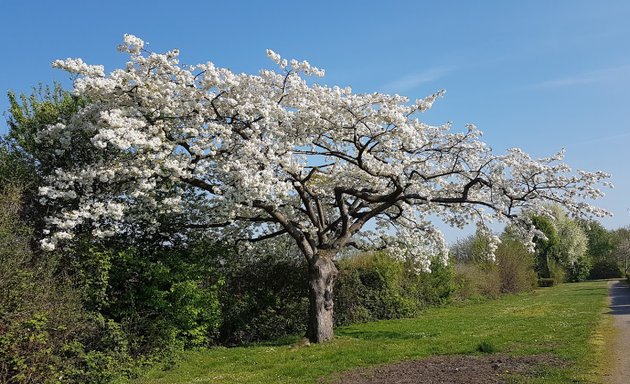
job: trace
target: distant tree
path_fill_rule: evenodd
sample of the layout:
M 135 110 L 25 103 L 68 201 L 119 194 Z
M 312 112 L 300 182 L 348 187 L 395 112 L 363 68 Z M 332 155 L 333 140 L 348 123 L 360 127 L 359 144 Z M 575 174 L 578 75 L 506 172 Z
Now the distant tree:
M 590 278 L 611 278 L 621 276 L 621 273 L 616 256 L 613 252 L 615 248 L 614 238 L 613 234 L 609 231 L 598 221 L 591 220 L 589 221 L 582 221 L 580 224 L 586 233 L 588 240 L 588 252 L 593 264 L 591 271 Z
M 628 273 L 630 266 L 630 227 L 624 227 L 616 229 L 612 232 L 614 245 L 613 254 L 617 261 L 619 265 L 623 267 L 624 273 Z
M 587 251 L 588 240 L 584 231 L 578 222 L 570 218 L 559 205 L 549 205 L 549 216 L 537 216 L 533 217 L 534 226 L 541 231 L 544 236 L 535 237 L 536 249 L 536 270 L 540 277 L 546 278 L 553 277 L 563 280 L 565 276 L 569 281 L 580 281 L 587 278 L 591 264 Z M 563 276 L 552 276 L 556 273 Z
M 557 229 L 558 239 L 557 257 L 560 264 L 567 272 L 567 277 L 569 281 L 582 281 L 587 278 L 591 267 L 591 261 L 587 252 L 588 246 L 588 239 L 582 227 L 574 220 L 569 217 L 561 207 L 554 205 L 552 208 L 555 219 L 553 223 Z
M 425 269 L 431 265 L 427 248 L 445 248 L 443 238 L 429 219 L 438 218 L 453 226 L 492 219 L 513 222 L 525 238 L 530 234 L 530 222 L 521 211 L 540 212 L 550 200 L 559 203 L 576 215 L 602 215 L 606 212 L 582 201 L 602 196 L 596 186 L 609 176 L 601 172 L 573 172 L 561 160 L 563 154 L 536 160 L 518 149 L 511 149 L 504 155 L 495 155 L 480 139 L 481 133 L 471 124 L 464 133 L 451 133 L 448 126 L 431 126 L 419 121 L 419 114 L 429 109 L 442 92 L 411 103 L 403 96 L 376 93 L 356 94 L 348 88 L 322 86 L 306 80 L 303 76 L 324 73 L 305 61 L 285 60 L 270 50 L 267 55 L 279 66 L 280 72 L 263 70 L 257 75 L 237 74 L 209 63 L 192 66 L 180 66 L 177 49 L 163 54 L 146 52 L 141 39 L 126 34 L 121 50 L 130 54 L 129 64 L 106 75 L 102 66 L 87 65 L 80 59 L 57 60 L 54 65 L 77 76 L 72 94 L 87 102 L 72 119 L 48 127 L 39 139 L 46 143 L 60 143 L 58 156 L 71 156 L 75 138 L 92 145 L 87 160 L 58 167 L 40 192 L 48 205 L 63 201 L 73 206 L 50 218 L 51 235 L 41 244 L 48 249 L 72 237 L 77 228 L 91 228 L 94 236 L 159 232 L 159 215 L 171 212 L 186 212 L 178 236 L 194 230 L 225 240 L 256 242 L 289 235 L 309 264 L 310 313 L 307 336 L 314 343 L 333 338 L 333 288 L 338 272 L 334 260 L 344 247 L 365 245 L 389 247 L 391 254 L 416 258 Z M 367 222 L 374 222 L 378 230 L 370 232 L 363 230 Z
M 541 278 L 547 278 L 552 277 L 553 266 L 559 257 L 559 253 L 560 241 L 558 231 L 551 218 L 546 216 L 534 215 L 532 218 L 533 225 L 542 233 L 534 237 L 536 259 L 535 268 L 536 271 Z
M 458 262 L 486 262 L 492 260 L 492 254 L 490 240 L 487 235 L 488 234 L 478 231 L 474 234 L 472 234 L 464 238 L 459 239 L 450 247 L 449 252 L 451 258 Z
M 584 221 L 580 223 L 586 234 L 588 239 L 588 252 L 594 261 L 603 260 L 609 260 L 613 257 L 612 252 L 614 248 L 614 239 L 612 234 L 599 222 L 594 220 Z

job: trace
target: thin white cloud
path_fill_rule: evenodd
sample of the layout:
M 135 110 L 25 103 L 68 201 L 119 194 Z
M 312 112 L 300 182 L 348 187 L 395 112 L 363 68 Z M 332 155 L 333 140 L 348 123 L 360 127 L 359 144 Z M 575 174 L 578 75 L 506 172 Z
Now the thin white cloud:
M 389 82 L 381 86 L 380 88 L 387 92 L 402 93 L 413 89 L 423 84 L 432 82 L 442 77 L 456 68 L 452 66 L 441 66 L 428 69 L 424 71 L 406 75 L 398 79 Z
M 545 81 L 531 86 L 534 88 L 553 88 L 589 84 L 598 83 L 627 78 L 630 74 L 630 65 L 615 67 L 596 70 L 561 78 Z
M 596 137 L 585 140 L 577 141 L 567 145 L 591 145 L 595 143 L 615 141 L 619 141 L 620 139 L 624 139 L 630 137 L 630 132 L 623 132 L 625 133 L 614 134 L 603 136 Z

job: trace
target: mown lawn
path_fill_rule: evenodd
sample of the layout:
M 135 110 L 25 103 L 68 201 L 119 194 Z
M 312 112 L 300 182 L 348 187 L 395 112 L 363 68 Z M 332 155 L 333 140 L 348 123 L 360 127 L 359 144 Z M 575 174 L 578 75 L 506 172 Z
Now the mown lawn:
M 499 351 L 514 355 L 551 353 L 569 361 L 566 368 L 550 368 L 537 378 L 527 379 L 527 383 L 562 383 L 585 382 L 598 376 L 595 372 L 602 359 L 602 349 L 594 339 L 601 338 L 602 315 L 606 306 L 607 287 L 604 280 L 541 289 L 532 294 L 505 297 L 497 300 L 428 309 L 420 318 L 383 321 L 336 329 L 336 340 L 325 344 L 294 348 L 289 345 L 297 339 L 270 344 L 236 348 L 218 348 L 185 353 L 178 364 L 168 370 L 154 368 L 142 378 L 135 381 L 136 384 L 156 383 L 315 383 L 319 378 L 352 368 L 420 358 L 437 354 L 475 354 L 479 342 L 486 341 L 494 345 Z

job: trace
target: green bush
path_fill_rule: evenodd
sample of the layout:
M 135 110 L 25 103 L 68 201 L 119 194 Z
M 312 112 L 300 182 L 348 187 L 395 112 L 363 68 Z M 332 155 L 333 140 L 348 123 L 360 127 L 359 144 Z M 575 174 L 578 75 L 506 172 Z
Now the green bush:
M 506 293 L 516 293 L 530 291 L 536 287 L 537 281 L 537 275 L 533 268 L 535 260 L 534 255 L 530 253 L 522 243 L 508 239 L 504 239 L 496 251 L 496 260 L 498 267 L 499 276 L 501 283 L 501 292 Z
M 340 275 L 336 287 L 335 318 L 336 324 L 348 324 L 351 318 L 355 322 L 405 317 L 413 316 L 416 309 L 411 297 L 403 294 L 404 265 L 382 252 L 366 254 L 343 260 L 339 264 Z M 358 311 L 356 315 L 347 309 Z
M 88 251 L 82 270 L 98 270 L 102 272 L 94 274 L 97 278 L 86 284 L 92 297 L 98 298 L 103 297 L 104 301 L 97 304 L 104 316 L 121 324 L 128 335 L 131 350 L 135 354 L 149 355 L 169 350 L 210 345 L 215 343 L 218 336 L 221 319 L 221 313 L 219 301 L 219 287 L 221 283 L 215 278 L 211 261 L 218 256 L 219 250 L 213 247 L 201 244 L 191 246 L 156 249 L 149 247 L 143 248 L 131 248 L 119 251 Z M 105 292 L 101 295 L 102 281 L 100 276 L 105 276 L 106 285 Z
M 577 260 L 567 268 L 567 281 L 572 282 L 577 282 L 586 280 L 589 277 L 592 266 L 591 258 L 587 256 L 580 258 Z
M 550 260 L 549 264 L 550 278 L 554 279 L 554 285 L 558 285 L 565 282 L 567 279 L 567 273 L 564 267 L 560 263 L 555 260 Z
M 501 293 L 501 277 L 497 265 L 489 262 L 481 263 L 460 263 L 455 265 L 455 280 L 458 287 L 457 292 L 458 299 L 463 300 L 480 297 L 493 298 L 499 297 Z
M 228 345 L 235 345 L 278 338 L 282 336 L 305 333 L 308 305 L 307 267 L 303 259 L 266 254 L 251 260 L 235 253 L 227 253 L 218 272 L 222 281 L 219 297 L 222 313 L 219 342 Z
M 604 260 L 599 260 L 594 263 L 590 272 L 589 279 L 599 279 L 618 278 L 624 276 L 616 261 L 603 259 Z
M 535 256 L 527 250 L 523 244 L 505 235 L 495 252 L 495 261 L 485 260 L 465 259 L 455 264 L 455 280 L 458 286 L 457 295 L 459 299 L 468 299 L 478 297 L 495 298 L 504 293 L 516 293 L 530 291 L 536 288 L 537 276 L 534 270 Z
M 538 286 L 541 287 L 551 287 L 555 285 L 556 285 L 556 280 L 553 278 L 539 278 L 538 281 Z
M 469 236 L 463 240 L 459 240 L 452 248 L 451 258 L 455 264 L 455 281 L 458 287 L 457 292 L 457 297 L 462 300 L 479 297 L 495 298 L 504 293 L 515 293 L 529 291 L 536 287 L 536 273 L 534 269 L 537 259 L 521 242 L 516 240 L 509 227 L 501 236 L 501 240 L 494 252 L 494 260 L 488 257 L 491 248 L 489 239 L 480 233 Z M 485 243 L 485 247 L 479 246 Z
M 31 230 L 19 218 L 21 207 L 21 189 L 8 185 L 1 185 L 0 193 L 0 382 L 17 383 L 103 383 L 128 375 L 132 366 L 125 341 L 115 324 L 98 320 L 95 315 L 84 310 L 81 304 L 81 294 L 61 275 L 54 275 L 54 260 L 36 255 L 31 250 Z
M 455 289 L 452 269 L 439 263 L 432 263 L 432 273 L 417 271 L 412 264 L 400 261 L 383 252 L 364 254 L 339 261 L 340 274 L 335 290 L 335 324 L 340 325 L 383 319 L 410 317 L 418 314 L 421 309 L 427 306 L 441 304 L 450 300 Z

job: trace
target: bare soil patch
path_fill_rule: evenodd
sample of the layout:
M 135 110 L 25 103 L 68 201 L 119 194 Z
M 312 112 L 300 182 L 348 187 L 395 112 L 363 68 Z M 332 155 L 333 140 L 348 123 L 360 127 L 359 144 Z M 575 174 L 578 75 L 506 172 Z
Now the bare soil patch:
M 529 376 L 535 376 L 545 367 L 557 367 L 566 365 L 565 361 L 550 355 L 542 355 L 515 357 L 502 354 L 495 354 L 487 356 L 436 356 L 419 360 L 415 360 L 369 368 L 364 368 L 347 371 L 328 378 L 321 379 L 319 383 L 352 384 L 414 384 L 418 383 L 429 384 L 484 384 L 507 383 L 510 376 L 514 375 Z

